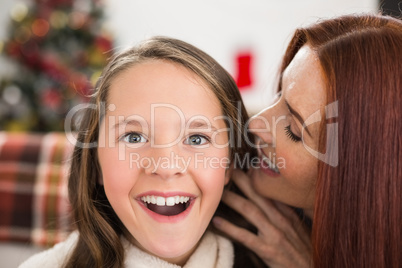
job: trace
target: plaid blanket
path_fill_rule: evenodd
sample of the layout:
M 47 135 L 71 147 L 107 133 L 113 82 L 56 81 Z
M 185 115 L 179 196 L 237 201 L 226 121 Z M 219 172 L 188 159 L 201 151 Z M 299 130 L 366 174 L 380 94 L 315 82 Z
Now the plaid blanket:
M 0 132 L 0 241 L 12 241 L 27 242 L 42 246 L 51 246 L 60 241 L 64 240 L 71 230 L 70 209 L 67 194 L 67 179 L 69 168 L 69 159 L 72 154 L 73 146 L 62 133 L 35 134 L 29 133 L 16 133 Z

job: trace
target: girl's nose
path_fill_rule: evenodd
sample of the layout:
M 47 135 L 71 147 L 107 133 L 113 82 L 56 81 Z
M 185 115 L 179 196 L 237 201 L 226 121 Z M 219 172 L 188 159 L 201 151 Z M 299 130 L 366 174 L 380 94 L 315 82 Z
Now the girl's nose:
M 152 154 L 148 158 L 148 164 L 144 167 L 146 175 L 154 176 L 158 176 L 164 179 L 174 178 L 183 175 L 185 172 L 186 168 L 183 163 L 186 163 L 186 161 L 183 161 L 181 156 L 178 155 L 173 148 L 174 146 L 163 148 L 154 148 Z

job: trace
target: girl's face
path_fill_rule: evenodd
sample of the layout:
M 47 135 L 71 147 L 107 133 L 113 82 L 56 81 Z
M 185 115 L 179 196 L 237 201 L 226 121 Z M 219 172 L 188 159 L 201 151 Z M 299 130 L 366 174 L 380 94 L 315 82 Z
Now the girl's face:
M 316 151 L 318 146 L 319 126 L 317 115 L 321 113 L 324 105 L 325 95 L 325 83 L 322 76 L 320 64 L 316 56 L 310 47 L 305 45 L 298 52 L 283 74 L 282 83 L 282 92 L 275 103 L 252 118 L 249 127 L 252 132 L 259 138 L 259 144 L 260 168 L 253 170 L 251 175 L 253 184 L 256 191 L 263 196 L 277 200 L 289 205 L 301 208 L 311 217 L 314 205 L 315 183 L 317 176 L 317 160 L 306 148 Z M 307 127 L 302 126 L 308 118 Z M 317 123 L 308 123 L 313 121 Z
M 98 154 L 103 176 L 100 181 L 104 186 L 107 197 L 114 210 L 124 225 L 132 235 L 129 239 L 140 248 L 172 263 L 184 264 L 196 247 L 207 227 L 220 201 L 224 186 L 228 181 L 229 175 L 226 171 L 229 159 L 228 134 L 220 103 L 212 91 L 194 74 L 182 66 L 164 61 L 151 60 L 133 66 L 118 75 L 112 82 L 109 92 L 105 118 L 101 121 Z

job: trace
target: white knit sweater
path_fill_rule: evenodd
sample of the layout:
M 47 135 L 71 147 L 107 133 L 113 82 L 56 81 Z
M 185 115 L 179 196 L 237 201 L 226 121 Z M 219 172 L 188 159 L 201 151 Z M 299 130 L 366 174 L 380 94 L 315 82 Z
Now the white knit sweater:
M 207 231 L 204 235 L 199 245 L 196 250 L 182 268 L 228 268 L 233 266 L 234 256 L 234 252 L 232 243 L 229 240 L 214 233 Z M 78 232 L 73 232 L 66 241 L 62 242 L 47 250 L 33 256 L 20 265 L 19 268 L 53 268 L 62 267 L 62 265 L 73 249 L 78 239 Z M 143 251 L 131 244 L 126 240 L 122 238 L 122 242 L 125 249 L 125 268 L 148 268 L 152 267 L 165 268 L 179 268 L 180 266 L 169 263 L 159 258 L 149 254 Z

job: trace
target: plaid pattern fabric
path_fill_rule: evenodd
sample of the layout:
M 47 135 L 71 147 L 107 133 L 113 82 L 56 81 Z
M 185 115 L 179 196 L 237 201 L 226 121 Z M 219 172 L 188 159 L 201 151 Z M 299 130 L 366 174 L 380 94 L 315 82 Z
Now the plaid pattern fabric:
M 72 154 L 73 146 L 67 139 L 63 133 L 31 134 L 0 132 L 0 241 L 14 241 L 27 242 L 42 246 L 51 246 L 65 238 L 71 230 L 70 210 L 67 194 L 67 179 L 69 168 L 69 160 Z

